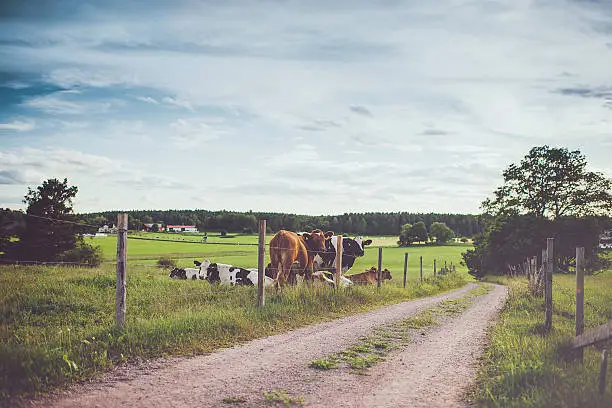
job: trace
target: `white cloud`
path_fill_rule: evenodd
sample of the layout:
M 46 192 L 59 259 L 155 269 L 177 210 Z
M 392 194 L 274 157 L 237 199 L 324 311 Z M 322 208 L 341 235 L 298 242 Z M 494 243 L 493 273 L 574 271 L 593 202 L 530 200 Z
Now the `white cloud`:
M 25 132 L 33 130 L 36 126 L 33 122 L 29 122 L 19 121 L 16 120 L 8 123 L 0 123 L 0 131 L 5 130 L 11 130 L 21 132 Z
M 163 97 L 162 101 L 168 104 L 176 106 L 185 108 L 191 111 L 194 111 L 194 109 L 190 102 L 185 100 L 181 100 L 176 98 L 168 97 Z
M 156 105 L 160 104 L 159 103 L 157 100 L 151 97 L 147 96 L 148 97 L 137 97 L 136 99 L 141 101 L 144 102 Z
M 23 106 L 35 109 L 51 115 L 80 115 L 90 113 L 100 114 L 109 111 L 112 105 L 111 101 L 87 101 L 71 99 L 66 98 L 65 95 L 70 95 L 70 92 L 74 93 L 75 91 L 57 92 L 56 93 L 42 96 L 37 96 L 24 101 Z M 119 105 L 121 102 L 115 101 Z

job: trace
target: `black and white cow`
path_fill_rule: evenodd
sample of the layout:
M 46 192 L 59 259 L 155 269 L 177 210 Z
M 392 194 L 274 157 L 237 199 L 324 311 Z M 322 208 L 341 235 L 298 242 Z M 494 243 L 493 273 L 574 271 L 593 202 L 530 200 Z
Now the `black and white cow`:
M 168 278 L 179 279 L 191 279 L 193 280 L 204 279 L 200 274 L 200 268 L 182 268 L 174 267 L 171 271 Z
M 199 268 L 201 278 L 206 280 L 210 283 L 216 283 L 234 285 L 257 285 L 258 279 L 258 269 L 247 269 L 227 264 L 213 263 L 208 260 L 202 261 L 204 262 L 194 261 L 195 265 L 201 267 Z M 264 286 L 269 286 L 273 284 L 273 279 L 268 276 L 264 276 Z
M 317 279 L 328 284 L 333 287 L 335 287 L 335 277 L 333 273 L 327 271 L 321 270 L 313 273 L 313 279 Z M 343 276 L 340 276 L 340 287 L 345 287 L 352 286 L 353 282 L 349 279 Z
M 356 258 L 364 255 L 364 247 L 372 243 L 371 239 L 365 240 L 361 237 L 352 238 L 344 237 L 342 243 L 343 249 L 341 274 L 345 274 L 353 265 Z M 315 270 L 325 270 L 335 272 L 336 264 L 336 255 L 338 238 L 337 234 L 326 241 L 326 248 L 325 252 L 317 254 L 314 260 Z

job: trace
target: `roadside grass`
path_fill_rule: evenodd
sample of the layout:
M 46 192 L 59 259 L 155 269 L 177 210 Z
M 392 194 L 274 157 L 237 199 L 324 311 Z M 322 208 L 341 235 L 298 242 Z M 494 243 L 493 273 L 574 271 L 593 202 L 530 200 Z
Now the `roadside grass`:
M 264 399 L 267 404 L 281 404 L 288 408 L 295 406 L 304 406 L 305 404 L 304 399 L 300 396 L 294 397 L 290 395 L 287 391 L 283 390 L 272 390 L 274 391 L 264 392 Z
M 437 325 L 440 324 L 436 317 L 451 317 L 459 314 L 472 305 L 476 297 L 486 294 L 494 287 L 489 284 L 481 284 L 460 298 L 441 301 L 435 306 L 402 320 L 395 322 L 375 327 L 369 335 L 361 337 L 359 343 L 354 344 L 342 351 L 330 354 L 324 358 L 312 361 L 308 364 L 312 369 L 327 370 L 346 367 L 351 369 L 356 374 L 366 374 L 366 369 L 372 367 L 379 361 L 383 361 L 388 354 L 393 351 L 409 344 L 414 330 Z
M 584 348 L 584 362 L 570 361 L 567 350 L 567 343 L 574 337 L 575 295 L 575 277 L 571 275 L 553 275 L 553 331 L 543 335 L 542 328 L 544 321 L 544 307 L 542 298 L 533 298 L 527 288 L 527 282 L 522 279 L 501 279 L 509 287 L 509 297 L 502 311 L 498 323 L 490 330 L 490 344 L 482 360 L 477 383 L 468 398 L 479 406 L 492 407 L 612 407 L 612 376 L 608 373 L 606 393 L 601 398 L 597 391 L 602 347 L 612 348 L 612 342 L 598 347 Z M 603 274 L 585 277 L 585 330 L 612 320 L 612 270 Z
M 166 271 L 155 268 L 128 266 L 126 329 L 114 329 L 115 265 L 104 265 L 99 268 L 86 268 L 39 266 L 0 266 L 0 399 L 40 393 L 73 381 L 89 379 L 115 365 L 132 360 L 171 355 L 188 355 L 201 354 L 242 342 L 314 323 L 361 312 L 392 303 L 432 295 L 465 285 L 465 275 L 457 273 L 438 278 L 428 278 L 422 284 L 411 280 L 406 290 L 395 283 L 385 282 L 379 290 L 374 286 L 353 287 L 338 291 L 326 286 L 287 288 L 282 296 L 267 295 L 265 308 L 256 309 L 256 289 L 252 287 L 235 287 L 211 285 L 204 281 L 169 280 Z

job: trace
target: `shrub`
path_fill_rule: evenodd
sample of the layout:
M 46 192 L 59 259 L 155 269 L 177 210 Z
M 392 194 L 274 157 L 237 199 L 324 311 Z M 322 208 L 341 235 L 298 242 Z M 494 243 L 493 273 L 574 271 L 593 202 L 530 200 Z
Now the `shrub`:
M 161 268 L 173 268 L 177 266 L 177 262 L 176 260 L 169 257 L 160 257 L 157 261 L 157 266 Z
M 97 267 L 102 263 L 103 255 L 101 248 L 98 246 L 94 246 L 81 241 L 77 243 L 75 248 L 62 252 L 58 257 L 58 261 L 63 262 L 69 262 L 73 263 L 86 264 L 93 267 Z

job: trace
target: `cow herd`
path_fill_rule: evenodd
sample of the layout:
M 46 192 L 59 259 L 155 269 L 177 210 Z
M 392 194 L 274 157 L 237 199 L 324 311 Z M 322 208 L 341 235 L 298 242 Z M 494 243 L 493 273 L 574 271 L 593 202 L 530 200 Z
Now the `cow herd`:
M 296 285 L 299 276 L 307 283 L 316 280 L 335 286 L 334 276 L 336 269 L 336 257 L 339 237 L 330 231 L 324 233 L 320 230 L 316 229 L 309 233 L 305 232 L 300 234 L 291 231 L 281 230 L 269 242 L 270 262 L 265 269 L 264 286 L 274 286 L 277 291 L 287 284 Z M 217 283 L 233 285 L 258 285 L 258 270 L 254 268 L 247 269 L 227 264 L 213 263 L 207 259 L 201 262 L 194 261 L 196 268 L 174 268 L 170 273 L 169 278 L 182 279 L 206 280 L 210 283 Z M 343 255 L 342 253 L 340 285 L 345 286 L 356 284 L 369 284 L 376 283 L 378 272 L 375 266 L 361 273 L 343 276 L 353 265 L 356 258 L 364 255 L 364 247 L 372 243 L 371 239 L 365 240 L 360 237 L 352 238 L 342 237 Z M 391 273 L 386 269 L 381 272 L 381 279 L 391 279 Z

